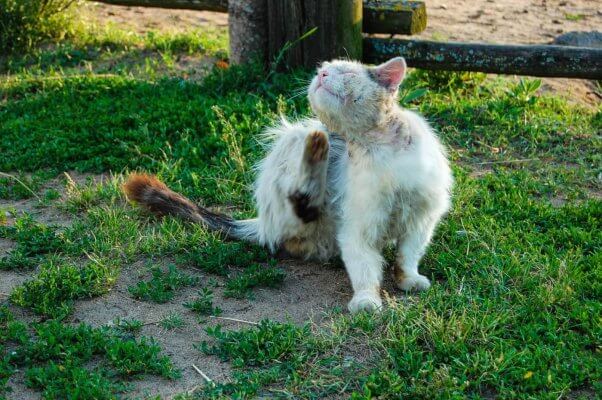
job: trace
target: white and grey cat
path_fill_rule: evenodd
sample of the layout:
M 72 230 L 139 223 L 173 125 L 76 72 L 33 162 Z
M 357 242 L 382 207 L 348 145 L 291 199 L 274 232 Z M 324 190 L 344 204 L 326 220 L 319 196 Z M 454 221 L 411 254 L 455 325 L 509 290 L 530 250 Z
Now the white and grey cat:
M 397 256 L 393 275 L 397 286 L 405 291 L 429 289 L 430 281 L 418 272 L 418 264 L 430 241 L 437 223 L 449 208 L 452 176 L 444 150 L 433 130 L 421 116 L 398 106 L 398 88 L 406 72 L 406 62 L 399 57 L 375 67 L 366 66 L 356 62 L 338 60 L 322 63 L 308 89 L 308 98 L 316 117 L 291 124 L 285 120 L 266 132 L 274 140 L 271 149 L 260 165 L 255 188 L 257 218 L 237 221 L 199 206 L 169 189 L 154 177 L 142 174 L 132 175 L 123 187 L 127 196 L 155 213 L 177 215 L 203 224 L 236 239 L 246 240 L 266 246 L 273 251 L 284 249 L 290 254 L 308 259 L 326 260 L 341 255 L 355 293 L 348 306 L 350 311 L 375 310 L 382 306 L 380 291 L 385 261 L 381 252 L 387 243 L 397 243 Z

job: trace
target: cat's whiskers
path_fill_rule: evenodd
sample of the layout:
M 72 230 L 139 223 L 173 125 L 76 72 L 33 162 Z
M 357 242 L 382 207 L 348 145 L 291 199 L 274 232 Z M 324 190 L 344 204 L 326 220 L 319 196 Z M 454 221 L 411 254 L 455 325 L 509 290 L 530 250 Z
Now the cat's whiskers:
M 309 87 L 309 84 L 306 85 L 297 89 L 293 90 L 293 95 L 287 98 L 288 101 L 292 100 L 300 96 L 305 95 L 306 95 Z

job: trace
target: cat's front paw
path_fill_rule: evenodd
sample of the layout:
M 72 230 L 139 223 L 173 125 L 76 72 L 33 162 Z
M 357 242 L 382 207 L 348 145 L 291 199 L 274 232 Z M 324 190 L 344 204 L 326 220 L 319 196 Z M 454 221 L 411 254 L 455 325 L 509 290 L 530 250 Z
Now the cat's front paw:
M 354 314 L 361 311 L 374 312 L 379 310 L 382 306 L 382 301 L 378 293 L 374 291 L 364 290 L 355 293 L 351 301 L 349 302 L 348 307 L 349 311 Z
M 401 290 L 408 291 L 423 291 L 429 289 L 431 285 L 429 279 L 422 275 L 416 274 L 417 275 L 404 276 L 400 279 L 396 281 L 397 285 Z

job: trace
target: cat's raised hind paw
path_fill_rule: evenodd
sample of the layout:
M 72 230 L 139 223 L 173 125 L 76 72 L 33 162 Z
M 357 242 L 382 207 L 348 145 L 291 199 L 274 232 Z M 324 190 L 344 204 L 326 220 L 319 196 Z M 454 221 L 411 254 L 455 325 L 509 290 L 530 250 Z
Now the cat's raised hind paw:
M 307 161 L 311 164 L 315 164 L 322 161 L 326 161 L 328 157 L 329 143 L 327 134 L 321 131 L 314 131 L 309 133 L 306 139 L 306 145 L 305 154 Z
M 423 291 L 429 289 L 431 285 L 429 279 L 422 275 L 418 274 L 416 275 L 408 276 L 404 276 L 400 279 L 396 281 L 397 286 L 402 290 L 407 291 Z
M 375 312 L 380 310 L 382 306 L 382 301 L 378 293 L 370 290 L 363 290 L 355 293 L 351 301 L 349 302 L 348 307 L 349 311 L 354 314 L 363 311 L 371 312 Z

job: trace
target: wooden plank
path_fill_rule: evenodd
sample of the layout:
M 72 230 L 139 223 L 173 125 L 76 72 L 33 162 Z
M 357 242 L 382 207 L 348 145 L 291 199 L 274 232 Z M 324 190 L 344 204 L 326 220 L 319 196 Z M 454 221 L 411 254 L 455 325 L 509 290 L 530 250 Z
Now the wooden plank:
M 282 65 L 314 67 L 321 61 L 339 57 L 347 57 L 355 59 L 361 59 L 362 45 L 361 19 L 362 11 L 362 0 L 267 0 L 268 48 L 268 62 L 284 57 Z M 316 30 L 294 46 L 289 46 L 312 29 Z M 288 48 L 283 54 L 282 50 Z
M 228 0 L 91 0 L 114 5 L 131 6 L 152 7 L 174 9 L 180 9 L 201 10 L 221 12 L 228 12 Z
M 544 77 L 561 77 L 591 79 L 598 80 L 602 79 L 602 49 L 547 45 L 499 45 L 472 43 L 452 43 L 416 40 L 364 38 L 364 61 L 372 63 L 379 63 L 396 56 L 403 56 L 411 67 L 436 70 L 449 70 L 476 71 L 490 73 L 524 75 Z
M 423 31 L 426 27 L 427 16 L 424 1 L 392 0 L 363 0 L 363 18 L 362 31 L 368 33 L 394 33 L 411 35 Z M 89 0 L 116 5 L 151 7 L 215 11 L 220 12 L 228 12 L 228 0 Z M 340 0 L 337 7 L 353 7 L 357 10 L 358 2 L 354 0 Z M 303 7 L 310 12 L 318 12 L 324 8 L 318 1 L 315 8 Z M 355 31 L 349 34 L 355 35 Z
M 364 0 L 363 25 L 363 31 L 366 33 L 383 33 L 412 35 L 422 32 L 427 27 L 427 16 L 425 3 L 423 1 L 381 0 Z

